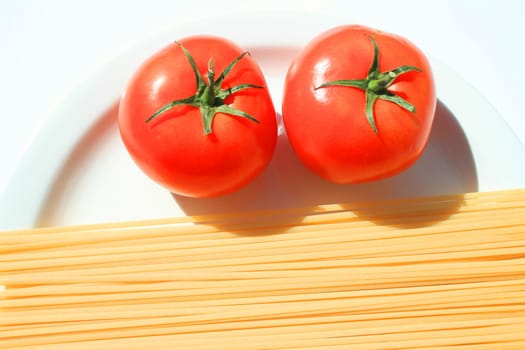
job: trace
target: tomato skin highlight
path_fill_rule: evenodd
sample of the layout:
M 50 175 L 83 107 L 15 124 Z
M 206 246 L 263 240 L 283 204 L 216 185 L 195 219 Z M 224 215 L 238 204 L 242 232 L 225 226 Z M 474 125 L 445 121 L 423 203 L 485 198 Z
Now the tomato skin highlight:
M 190 97 L 196 93 L 197 85 L 195 75 L 188 60 L 179 46 L 174 43 L 165 47 L 143 62 L 129 82 L 121 98 L 119 109 L 119 129 L 123 142 L 135 163 L 152 179 L 173 193 L 191 197 L 211 197 L 225 194 L 238 190 L 250 182 L 264 170 L 273 156 L 277 139 L 277 126 L 275 110 L 261 70 L 250 56 L 244 56 L 226 77 L 221 85 L 224 89 L 248 83 L 264 87 L 246 89 L 235 93 L 224 100 L 225 104 L 249 114 L 257 119 L 258 123 L 241 117 L 218 113 L 214 116 L 211 135 L 204 135 L 200 108 L 185 105 L 177 106 L 146 123 L 147 119 L 161 107 L 173 101 Z M 226 39 L 210 36 L 193 36 L 178 41 L 192 54 L 198 70 L 206 81 L 209 61 L 212 57 L 217 77 L 235 59 L 243 52 L 241 48 Z
M 293 149 L 301 161 L 309 168 L 323 178 L 338 183 L 357 183 L 377 180 L 395 175 L 411 166 L 422 154 L 428 142 L 436 106 L 435 85 L 430 65 L 424 54 L 410 42 L 402 37 L 362 26 L 348 25 L 331 29 L 312 40 L 293 61 L 286 76 L 282 108 L 284 125 Z M 370 37 L 375 40 L 379 49 L 379 71 L 384 72 L 406 65 L 418 67 L 422 72 L 413 71 L 399 76 L 387 90 L 412 103 L 415 108 L 415 114 L 389 101 L 378 99 L 373 106 L 374 117 L 378 132 L 374 132 L 365 114 L 365 91 L 354 87 L 333 86 L 318 88 L 321 84 L 342 79 L 365 79 L 375 56 Z

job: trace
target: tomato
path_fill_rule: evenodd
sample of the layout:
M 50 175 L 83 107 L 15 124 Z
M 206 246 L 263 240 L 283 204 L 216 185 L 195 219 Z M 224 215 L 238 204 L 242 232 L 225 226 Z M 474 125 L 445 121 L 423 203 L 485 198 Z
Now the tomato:
M 294 151 L 304 164 L 320 176 L 336 183 L 355 183 L 372 181 L 391 176 L 405 170 L 420 157 L 427 144 L 435 112 L 436 102 L 434 81 L 430 65 L 424 54 L 410 42 L 402 37 L 362 26 L 348 25 L 331 29 L 312 40 L 294 59 L 286 75 L 282 109 L 284 125 Z
M 134 74 L 125 89 L 119 105 L 119 127 L 122 140 L 135 163 L 152 179 L 174 193 L 192 197 L 208 197 L 222 195 L 239 189 L 254 179 L 270 162 L 276 145 L 277 135 L 276 113 L 262 73 L 255 61 L 237 45 L 223 38 L 211 36 L 192 36 L 169 45 L 146 60 Z

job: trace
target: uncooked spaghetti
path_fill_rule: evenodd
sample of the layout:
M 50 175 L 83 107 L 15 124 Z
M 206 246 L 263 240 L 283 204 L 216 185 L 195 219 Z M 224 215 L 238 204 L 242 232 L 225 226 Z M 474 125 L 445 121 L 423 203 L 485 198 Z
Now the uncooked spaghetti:
M 314 208 L 286 209 L 121 223 L 0 232 L 0 284 L 6 288 L 0 295 L 0 349 L 91 349 L 186 349 L 309 349 L 525 349 L 525 189 L 402 200 L 328 205 Z

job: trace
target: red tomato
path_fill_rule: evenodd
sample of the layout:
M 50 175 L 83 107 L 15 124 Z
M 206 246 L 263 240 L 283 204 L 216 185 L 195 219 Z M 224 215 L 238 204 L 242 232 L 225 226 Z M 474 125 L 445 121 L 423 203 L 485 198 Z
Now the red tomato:
M 174 193 L 194 197 L 207 197 L 221 195 L 237 190 L 251 181 L 265 168 L 271 159 L 275 148 L 277 136 L 276 114 L 262 73 L 254 60 L 233 43 L 222 38 L 206 36 L 196 36 L 183 39 L 164 48 L 145 61 L 131 79 L 121 99 L 119 109 L 119 125 L 121 136 L 127 149 L 135 162 L 148 176 Z
M 358 183 L 380 179 L 399 173 L 415 162 L 423 152 L 428 140 L 434 116 L 436 101 L 434 82 L 430 65 L 423 53 L 411 43 L 402 37 L 361 26 L 341 26 L 328 31 L 311 41 L 293 61 L 286 76 L 283 104 L 283 120 L 291 145 L 300 159 L 317 174 L 326 179 L 339 183 Z

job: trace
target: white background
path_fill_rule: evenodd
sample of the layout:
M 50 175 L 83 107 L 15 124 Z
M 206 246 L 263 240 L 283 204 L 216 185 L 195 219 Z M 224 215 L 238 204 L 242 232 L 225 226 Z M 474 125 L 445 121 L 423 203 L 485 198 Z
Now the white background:
M 26 0 L 0 0 L 0 190 L 4 187 L 33 135 L 38 132 L 37 121 L 52 116 L 52 111 L 80 82 L 89 78 L 100 65 L 135 44 L 171 26 L 212 15 L 246 11 L 300 9 L 308 12 L 337 15 L 349 23 L 363 24 L 406 36 L 428 54 L 442 61 L 479 91 L 496 109 L 525 145 L 525 108 L 523 103 L 525 95 L 525 46 L 522 38 L 525 33 L 525 2 L 517 0 L 409 1 L 361 1 L 286 1 L 282 0 L 248 1 L 147 1 L 111 0 L 77 1 L 55 0 L 38 1 Z M 271 18 L 264 19 L 271 27 Z

